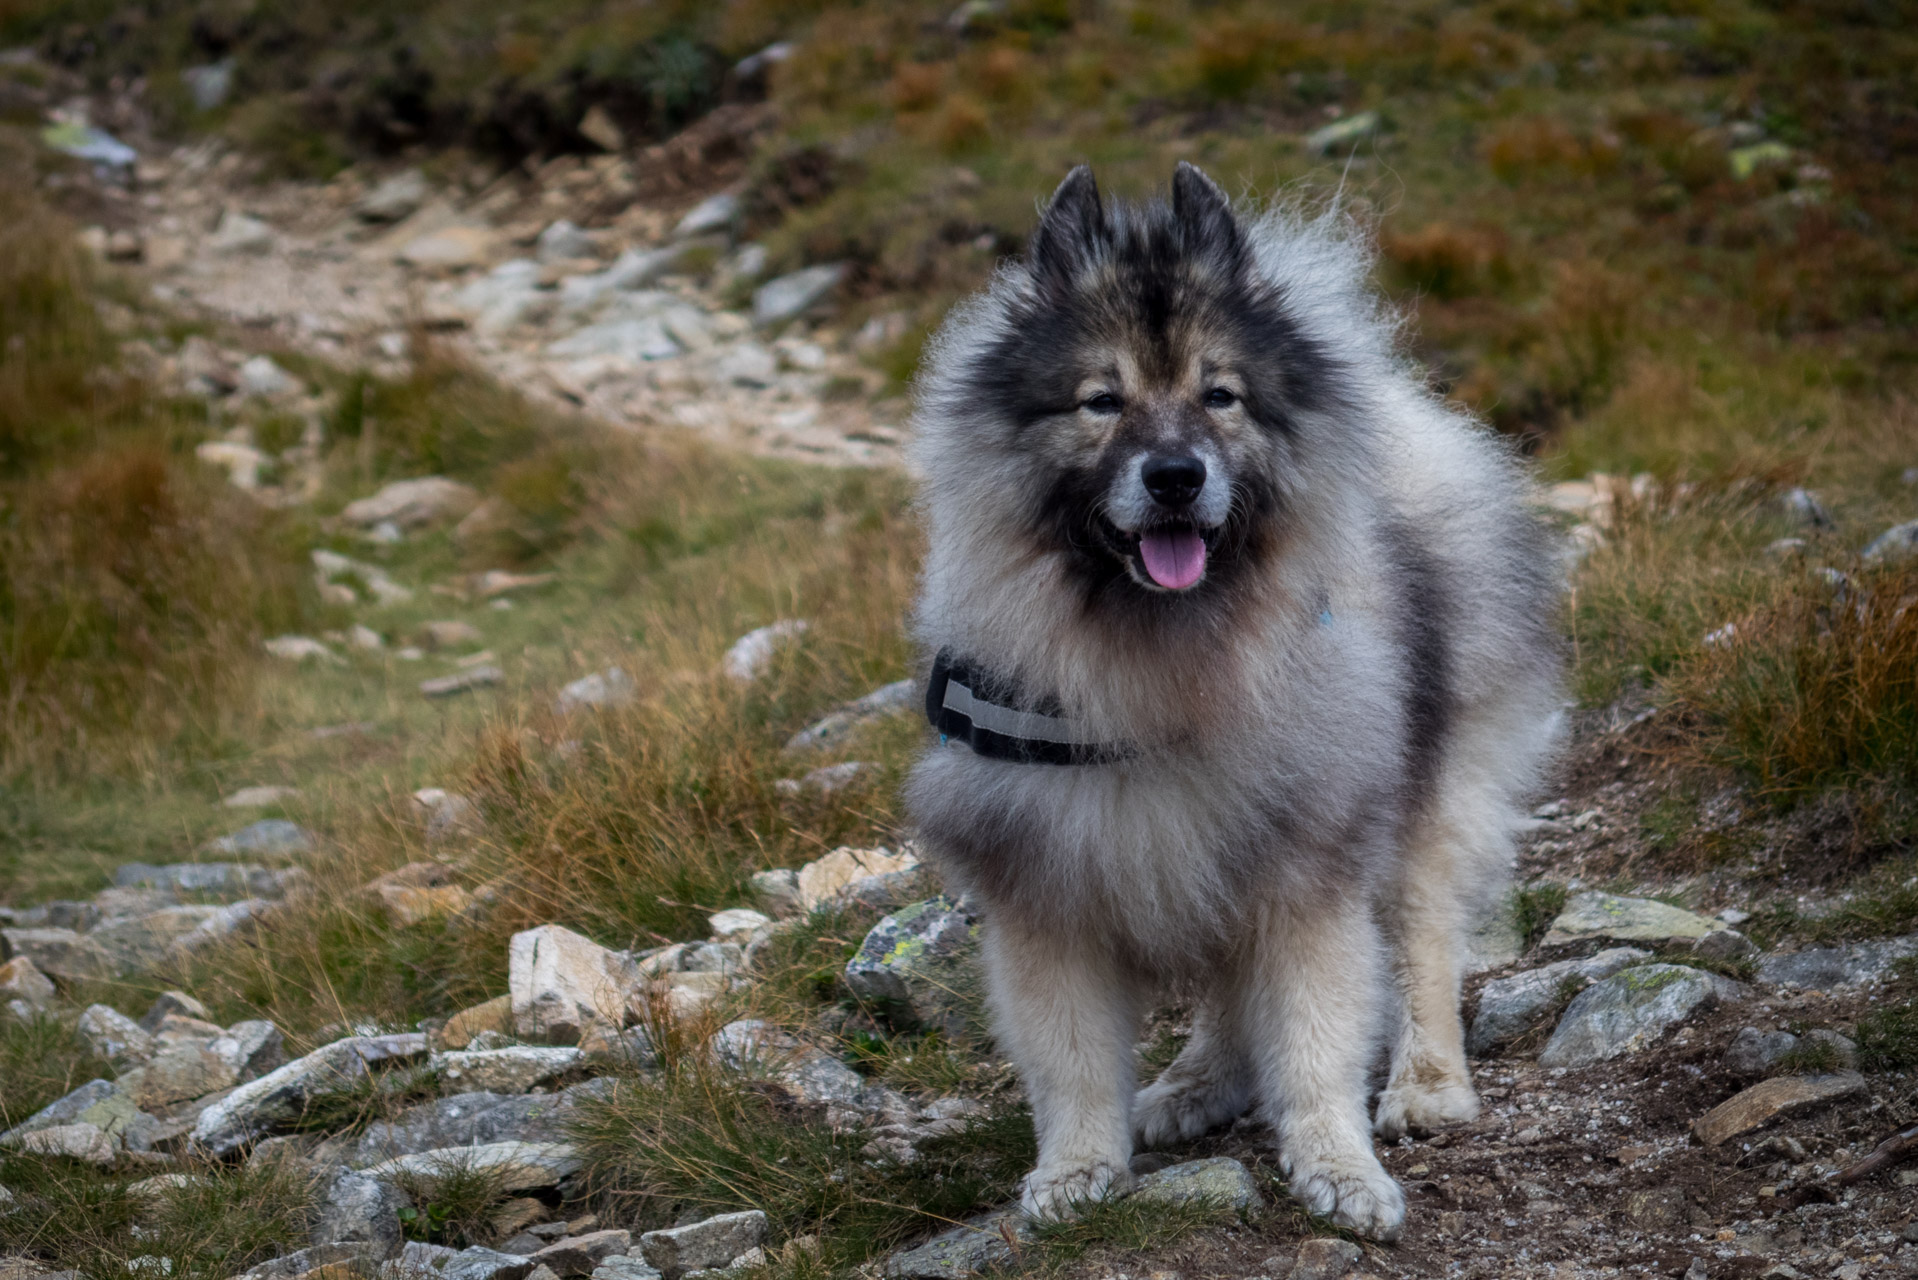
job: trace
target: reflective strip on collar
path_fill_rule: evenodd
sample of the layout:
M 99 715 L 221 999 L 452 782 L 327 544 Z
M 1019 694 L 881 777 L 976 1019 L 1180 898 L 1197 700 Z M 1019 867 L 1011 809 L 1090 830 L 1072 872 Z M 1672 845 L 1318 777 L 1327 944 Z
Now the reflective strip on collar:
M 1092 747 L 1099 745 L 1087 736 L 1077 722 L 1062 716 L 1051 716 L 1009 708 L 975 697 L 971 689 L 956 678 L 948 679 L 942 706 L 969 718 L 974 726 L 1010 738 Z

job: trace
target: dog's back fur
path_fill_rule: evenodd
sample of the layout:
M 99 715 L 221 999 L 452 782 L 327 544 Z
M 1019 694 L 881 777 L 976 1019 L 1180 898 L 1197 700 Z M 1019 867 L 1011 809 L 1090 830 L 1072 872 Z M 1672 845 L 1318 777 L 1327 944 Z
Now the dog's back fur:
M 1056 196 L 1027 262 L 1002 267 L 987 292 L 956 310 L 927 352 L 912 449 L 930 541 L 916 628 L 926 651 L 950 650 L 1055 703 L 1129 756 L 1115 763 L 1063 767 L 988 759 L 956 744 L 929 749 L 906 793 L 924 840 L 950 879 L 983 902 L 992 941 L 996 1023 L 1034 1092 L 1043 1148 L 1027 1206 L 1045 1212 L 1124 1177 L 1076 1176 L 1063 1166 L 1125 1153 L 1045 1150 L 1048 1128 L 1061 1132 L 1033 1076 L 1070 1072 L 1048 1061 L 1007 968 L 1051 959 L 1137 1000 L 1153 989 L 1215 994 L 1228 974 L 1247 992 L 1204 1013 L 1195 1051 L 1242 1059 L 1237 1101 L 1274 1092 L 1245 1037 L 1224 1024 L 1254 1021 L 1265 951 L 1308 945 L 1314 962 L 1372 973 L 1375 950 L 1396 965 L 1402 1015 L 1394 1032 L 1382 1003 L 1348 1011 L 1340 1062 L 1366 1057 L 1383 1037 L 1395 1052 L 1378 1126 L 1389 1133 L 1454 1119 L 1471 1094 L 1457 1042 L 1458 951 L 1466 918 L 1501 884 L 1511 856 L 1510 831 L 1554 735 L 1559 689 L 1556 562 L 1513 450 L 1434 395 L 1396 349 L 1398 323 L 1369 290 L 1369 240 L 1339 212 L 1232 213 L 1204 177 L 1182 166 L 1172 204 L 1108 207 L 1079 173 Z M 1236 364 L 1251 424 L 1221 435 L 1234 491 L 1205 582 L 1188 593 L 1155 592 L 1103 560 L 1090 522 L 1103 518 L 1111 451 L 1074 417 L 1047 362 L 1094 364 L 1115 350 L 1135 378 L 1172 385 L 1186 362 Z M 1389 1194 L 1374 1186 L 1343 1199 L 1335 1187 L 1311 1203 L 1378 1235 L 1397 1230 Z M 1193 1121 L 1145 1115 L 1141 1137 L 1182 1137 Z M 1322 932 L 1316 922 L 1363 917 L 1383 923 Z M 1206 1097 L 1197 1111 L 1207 1118 L 1234 1099 Z

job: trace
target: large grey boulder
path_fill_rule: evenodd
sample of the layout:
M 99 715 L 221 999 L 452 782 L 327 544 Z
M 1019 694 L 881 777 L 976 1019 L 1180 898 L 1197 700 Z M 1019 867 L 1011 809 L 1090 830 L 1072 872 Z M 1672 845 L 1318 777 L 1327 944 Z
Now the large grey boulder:
M 224 1156 L 296 1116 L 308 1097 L 343 1087 L 365 1076 L 372 1065 L 421 1058 L 427 1053 L 426 1037 L 420 1033 L 351 1037 L 331 1043 L 243 1085 L 201 1113 L 191 1133 L 191 1143 L 214 1156 Z
M 76 1035 L 95 1055 L 123 1066 L 146 1061 L 157 1050 L 153 1037 L 135 1021 L 104 1004 L 93 1004 L 82 1013 L 76 1025 Z
M 1766 956 L 1758 962 L 1756 977 L 1758 982 L 1771 986 L 1817 990 L 1834 990 L 1864 986 L 1885 981 L 1898 961 L 1918 954 L 1918 934 L 1901 937 Z
M 25 956 L 43 974 L 59 982 L 72 983 L 108 980 L 118 975 L 113 959 L 95 938 L 65 928 L 43 927 L 0 928 L 0 953 L 10 958 Z
M 1543 945 L 1554 946 L 1596 939 L 1624 942 L 1694 942 L 1721 926 L 1704 916 L 1651 899 L 1621 896 L 1595 891 L 1578 894 L 1569 901 L 1544 938 Z
M 674 1280 L 690 1271 L 723 1267 L 765 1242 L 769 1224 L 765 1213 L 756 1210 L 716 1215 L 691 1225 L 646 1233 L 640 1238 L 643 1257 L 668 1280 Z
M 1798 1037 L 1785 1030 L 1763 1031 L 1754 1027 L 1745 1027 L 1735 1036 L 1724 1057 L 1724 1065 L 1731 1074 L 1749 1078 L 1767 1076 L 1773 1067 L 1798 1045 Z
M 368 1246 L 368 1255 L 384 1259 L 399 1254 L 404 1242 L 399 1212 L 411 1206 L 411 1201 L 400 1188 L 362 1173 L 341 1169 L 330 1179 L 317 1200 L 310 1240 L 315 1246 L 345 1244 Z
M 12 1007 L 17 1003 L 30 1013 L 47 1009 L 55 997 L 55 986 L 36 966 L 30 956 L 20 955 L 0 965 L 0 1002 Z
M 1635 948 L 1613 948 L 1586 958 L 1561 961 L 1490 982 L 1481 990 L 1477 1010 L 1467 1038 L 1467 1050 L 1474 1056 L 1487 1056 L 1522 1035 L 1562 1002 L 1597 980 L 1607 978 L 1628 966 L 1650 958 L 1650 952 Z
M 1662 1036 L 1668 1029 L 1720 1001 L 1740 998 L 1744 992 L 1742 985 L 1705 971 L 1675 965 L 1657 964 L 1629 968 L 1586 989 L 1568 1007 L 1538 1060 L 1544 1067 L 1577 1067 L 1605 1061 L 1642 1049 Z
M 845 981 L 855 995 L 893 1016 L 962 1037 L 973 1032 L 982 985 L 979 963 L 980 926 L 977 917 L 963 905 L 940 894 L 881 919 L 870 931 L 845 969 Z

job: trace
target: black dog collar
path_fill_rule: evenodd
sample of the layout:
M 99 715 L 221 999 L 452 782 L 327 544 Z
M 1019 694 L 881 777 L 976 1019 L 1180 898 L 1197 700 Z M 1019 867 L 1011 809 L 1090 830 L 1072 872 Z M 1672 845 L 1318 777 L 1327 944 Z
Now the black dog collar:
M 940 650 L 935 659 L 926 693 L 926 716 L 943 741 L 959 740 L 981 756 L 1018 762 L 1069 765 L 1108 763 L 1129 757 L 1128 748 L 1094 742 L 1079 723 L 1063 714 L 1052 700 L 1028 701 L 1011 683 L 956 660 L 949 650 Z

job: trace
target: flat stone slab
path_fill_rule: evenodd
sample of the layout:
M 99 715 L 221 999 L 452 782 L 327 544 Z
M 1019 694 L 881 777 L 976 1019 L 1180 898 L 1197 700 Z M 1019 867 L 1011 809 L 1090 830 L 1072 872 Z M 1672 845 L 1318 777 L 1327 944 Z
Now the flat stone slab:
M 365 1075 L 372 1064 L 425 1056 L 427 1049 L 425 1036 L 416 1032 L 384 1036 L 352 1037 L 331 1043 L 240 1087 L 201 1113 L 192 1132 L 191 1142 L 214 1156 L 224 1156 L 293 1117 L 308 1097 L 345 1085 Z
M 1545 1067 L 1578 1067 L 1608 1060 L 1637 1051 L 1653 1043 L 1671 1027 L 1723 999 L 1737 999 L 1745 990 L 1737 983 L 1705 971 L 1682 966 L 1658 964 L 1628 968 L 1582 991 L 1569 1005 L 1538 1060 Z
M 1257 1182 L 1241 1162 L 1227 1157 L 1215 1157 L 1173 1165 L 1142 1177 L 1131 1197 L 1148 1202 L 1175 1205 L 1206 1203 L 1241 1211 L 1248 1210 L 1261 1202 Z
M 1650 958 L 1650 952 L 1635 948 L 1611 948 L 1586 958 L 1561 961 L 1488 982 L 1480 992 L 1477 1010 L 1467 1038 L 1468 1053 L 1481 1057 L 1492 1053 L 1532 1029 L 1566 994 L 1569 986 L 1571 995 L 1632 965 Z
M 764 1243 L 769 1227 L 767 1215 L 761 1211 L 751 1210 L 714 1216 L 694 1224 L 645 1233 L 640 1240 L 642 1256 L 668 1280 L 672 1280 L 691 1271 L 724 1267 L 739 1257 Z
M 1807 949 L 1792 953 L 1768 955 L 1759 961 L 1756 976 L 1758 982 L 1771 986 L 1819 990 L 1833 990 L 1866 985 L 1884 980 L 1896 962 L 1918 954 L 1918 934 L 1902 937 L 1850 944 L 1838 947 Z
M 449 1081 L 463 1089 L 505 1094 L 523 1093 L 535 1086 L 579 1070 L 585 1065 L 579 1048 L 552 1046 L 512 1046 L 500 1049 L 455 1051 L 434 1055 L 428 1063 Z
M 1721 926 L 1704 916 L 1651 899 L 1628 897 L 1593 891 L 1575 895 L 1553 923 L 1542 944 L 1548 946 L 1564 945 L 1591 939 L 1605 939 L 1624 942 L 1693 942 Z
M 1865 1079 L 1853 1070 L 1820 1075 L 1775 1077 L 1753 1085 L 1707 1112 L 1693 1124 L 1693 1133 L 1704 1146 L 1714 1147 L 1756 1130 L 1776 1120 L 1799 1114 L 1837 1100 L 1865 1093 Z
M 1015 1245 L 1030 1238 L 1030 1225 L 1016 1209 L 1007 1209 L 988 1214 L 940 1234 L 918 1246 L 892 1255 L 883 1264 L 882 1273 L 886 1280 L 959 1280 L 991 1267 L 1006 1265 L 1015 1259 Z

